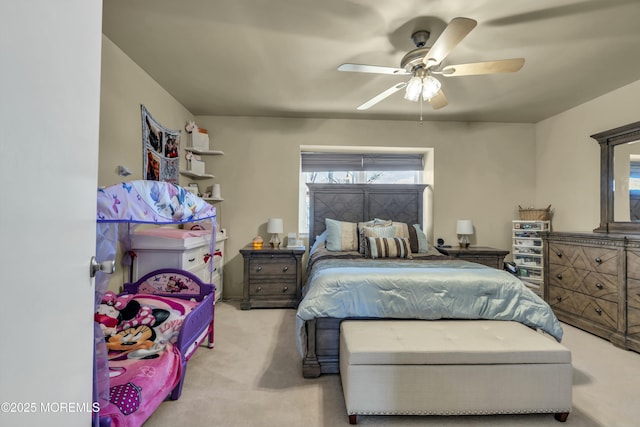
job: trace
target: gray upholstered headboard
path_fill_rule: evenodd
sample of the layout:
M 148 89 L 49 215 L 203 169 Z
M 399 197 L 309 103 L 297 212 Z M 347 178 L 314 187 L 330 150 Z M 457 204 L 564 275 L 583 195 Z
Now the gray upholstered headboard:
M 308 184 L 310 199 L 309 236 L 309 244 L 312 245 L 316 237 L 325 230 L 325 218 L 351 222 L 363 222 L 376 218 L 389 219 L 410 224 L 423 224 L 423 193 L 428 184 Z

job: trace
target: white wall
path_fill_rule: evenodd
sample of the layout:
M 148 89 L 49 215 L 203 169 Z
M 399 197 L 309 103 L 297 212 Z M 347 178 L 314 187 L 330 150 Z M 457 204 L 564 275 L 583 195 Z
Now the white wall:
M 638 99 L 640 99 L 640 80 L 536 124 L 536 204 L 540 206 L 552 205 L 554 210 L 553 229 L 557 231 L 590 231 L 598 227 L 600 220 L 600 152 L 598 144 L 590 135 L 626 124 L 640 120 L 638 112 Z

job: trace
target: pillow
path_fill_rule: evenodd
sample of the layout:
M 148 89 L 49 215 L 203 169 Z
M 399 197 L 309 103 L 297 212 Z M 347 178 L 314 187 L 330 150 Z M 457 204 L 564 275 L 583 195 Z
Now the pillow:
M 390 225 L 388 226 L 366 227 L 362 227 L 362 232 L 363 238 L 365 242 L 364 247 L 364 253 L 365 257 L 369 258 L 370 256 L 369 243 L 367 239 L 370 237 L 384 237 L 388 238 L 401 237 L 396 235 L 396 227 Z
M 326 218 L 325 223 L 327 232 L 326 249 L 330 251 L 358 251 L 357 223 L 339 221 Z
M 392 220 L 382 220 L 377 218 L 371 221 L 363 222 L 358 222 L 358 232 L 359 242 L 358 251 L 363 255 L 366 251 L 367 244 L 364 233 L 364 227 L 381 227 L 388 226 L 392 224 Z
M 325 246 L 327 235 L 327 230 L 325 230 L 318 236 L 316 236 L 316 238 L 312 246 L 309 251 L 309 255 L 316 251 L 319 247 Z
M 425 234 L 421 229 L 420 224 L 414 224 L 412 228 L 415 232 L 417 240 L 418 248 L 417 253 L 429 253 L 429 247 L 427 238 Z M 417 252 L 412 249 L 412 252 L 416 253 Z
M 396 237 L 391 238 L 385 237 L 367 237 L 370 256 L 372 259 L 381 258 L 412 258 L 408 239 Z

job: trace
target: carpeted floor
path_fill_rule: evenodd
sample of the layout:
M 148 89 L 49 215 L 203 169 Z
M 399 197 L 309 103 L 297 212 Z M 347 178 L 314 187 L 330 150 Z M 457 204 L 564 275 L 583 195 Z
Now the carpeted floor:
M 290 427 L 320 427 L 349 426 L 338 375 L 326 375 L 316 379 L 303 379 L 301 372 L 301 360 L 295 344 L 295 309 L 258 309 L 243 311 L 236 302 L 223 302 L 216 305 L 216 345 L 214 349 L 200 348 L 189 362 L 182 396 L 179 401 L 164 401 L 143 427 Z M 574 373 L 573 380 L 573 410 L 565 424 L 558 423 L 551 415 L 421 417 L 417 416 L 358 416 L 358 426 L 490 426 L 494 427 L 529 426 L 640 427 L 640 354 L 620 349 L 597 337 L 564 324 L 564 343 L 572 352 Z

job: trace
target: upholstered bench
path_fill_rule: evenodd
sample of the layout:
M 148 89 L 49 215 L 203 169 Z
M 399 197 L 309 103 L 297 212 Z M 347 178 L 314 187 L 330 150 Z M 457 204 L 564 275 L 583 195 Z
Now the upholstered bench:
M 516 322 L 485 320 L 450 320 L 428 321 L 402 320 L 345 320 L 340 325 L 340 374 L 350 424 L 356 424 L 358 415 L 451 415 L 553 413 L 558 421 L 566 421 L 572 405 L 572 368 L 570 351 L 552 338 Z

